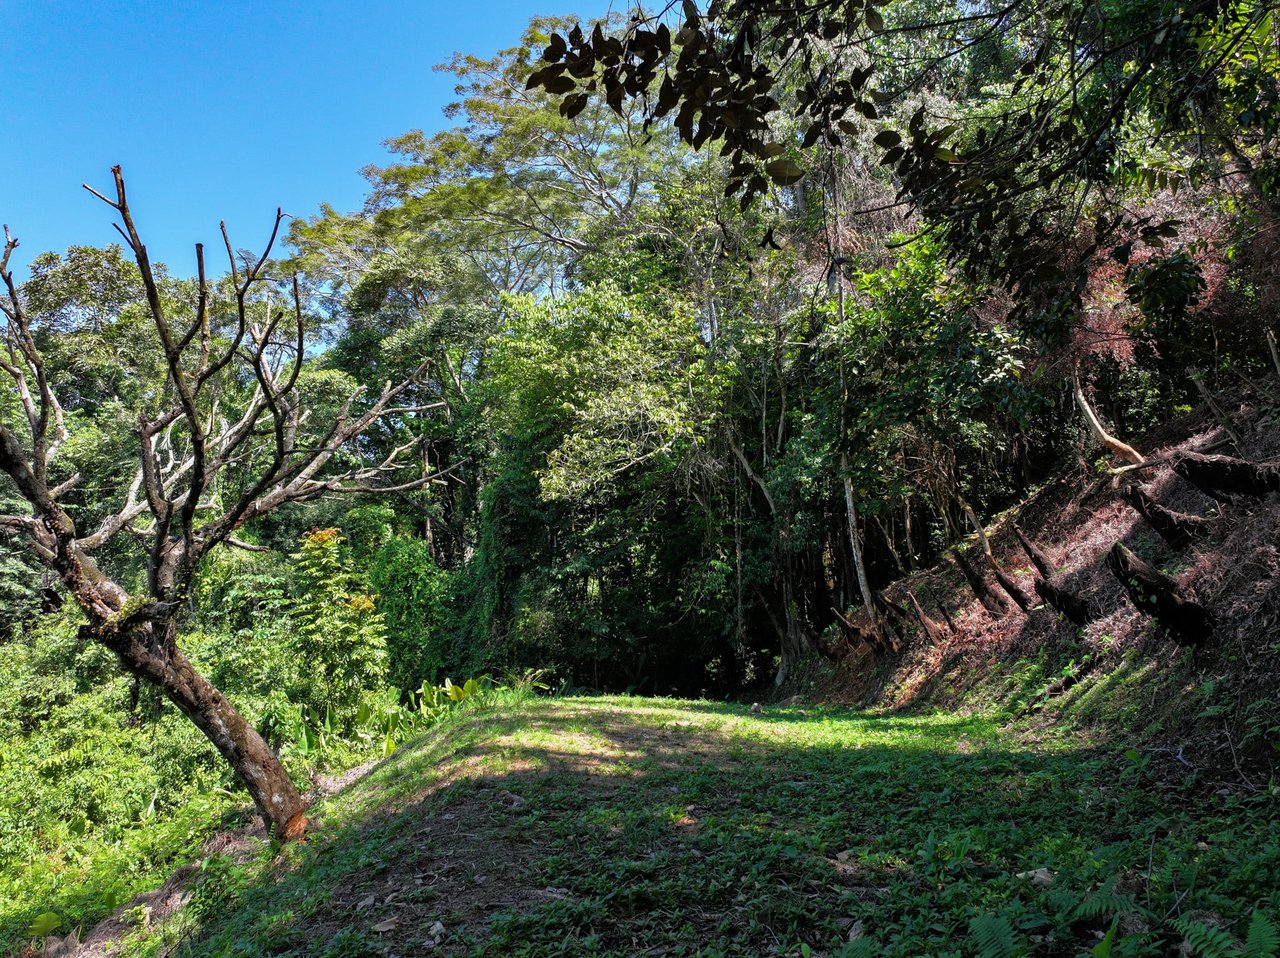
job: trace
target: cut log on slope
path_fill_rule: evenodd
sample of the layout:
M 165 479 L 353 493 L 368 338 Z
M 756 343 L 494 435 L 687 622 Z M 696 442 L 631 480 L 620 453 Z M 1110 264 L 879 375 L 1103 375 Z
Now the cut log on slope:
M 940 599 L 936 604 L 936 606 L 951 633 L 955 633 L 959 631 L 946 606 Z
M 1068 589 L 1064 584 L 1045 577 L 1035 581 L 1035 591 L 1047 604 L 1060 613 L 1076 627 L 1082 628 L 1098 616 L 1098 610 L 1089 600 Z
M 1107 432 L 1088 402 L 1077 373 L 1074 377 L 1074 390 L 1076 400 L 1093 434 L 1106 449 L 1130 464 L 1141 464 L 1146 461 L 1135 449 Z
M 1204 455 L 1188 452 L 1176 458 L 1173 464 L 1174 472 L 1216 500 L 1229 502 L 1232 495 L 1244 495 L 1259 498 L 1280 490 L 1280 467 L 1273 465 L 1262 465 L 1242 459 L 1219 455 Z
M 877 634 L 871 630 L 859 626 L 833 606 L 830 610 L 836 619 L 849 646 L 853 647 L 858 643 L 869 645 L 875 652 L 879 653 L 887 650 L 887 646 Z
M 1006 603 L 989 587 L 984 579 L 974 568 L 959 549 L 954 549 L 953 554 L 959 567 L 975 595 L 984 607 L 994 615 L 1002 615 L 1007 609 Z
M 1141 559 L 1118 541 L 1108 554 L 1107 563 L 1139 611 L 1152 617 L 1167 630 L 1179 645 L 1202 646 L 1213 636 L 1213 619 L 1202 605 L 1184 596 L 1177 583 Z
M 1036 568 L 1045 579 L 1052 578 L 1056 571 L 1053 562 L 1041 547 L 1027 537 L 1018 526 L 1014 525 L 1013 530 L 1023 549 L 1031 559 Z
M 943 640 L 946 634 L 941 626 L 926 614 L 918 600 L 909 590 L 907 594 L 911 604 L 928 640 L 932 643 L 937 643 Z
M 1000 567 L 996 561 L 984 528 L 971 506 L 962 499 L 961 504 L 971 524 L 978 536 L 980 545 L 987 565 L 1002 588 L 1024 612 L 1029 611 L 1033 604 L 1029 598 Z
M 1193 542 L 1203 538 L 1212 532 L 1215 524 L 1213 520 L 1170 510 L 1158 504 L 1140 487 L 1135 484 L 1128 484 L 1121 493 L 1121 498 L 1135 509 L 1172 549 L 1181 550 Z

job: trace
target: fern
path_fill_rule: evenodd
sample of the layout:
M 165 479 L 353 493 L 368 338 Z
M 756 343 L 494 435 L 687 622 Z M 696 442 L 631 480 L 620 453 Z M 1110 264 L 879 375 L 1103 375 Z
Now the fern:
M 1280 950 L 1280 932 L 1274 922 L 1260 910 L 1255 910 L 1251 918 L 1243 952 L 1244 958 L 1275 958 Z
M 1232 937 L 1222 929 L 1186 919 L 1182 919 L 1174 923 L 1174 927 L 1184 936 L 1192 951 L 1199 958 L 1238 958 L 1239 952 Z
M 979 958 L 1016 958 L 1026 953 L 1025 946 L 1020 940 L 1008 920 L 1000 916 L 983 915 L 973 918 L 970 923 L 970 932 L 977 941 Z
M 1138 906 L 1130 896 L 1120 895 L 1105 889 L 1100 889 L 1079 902 L 1071 911 L 1071 920 L 1094 919 L 1115 916 L 1138 911 Z

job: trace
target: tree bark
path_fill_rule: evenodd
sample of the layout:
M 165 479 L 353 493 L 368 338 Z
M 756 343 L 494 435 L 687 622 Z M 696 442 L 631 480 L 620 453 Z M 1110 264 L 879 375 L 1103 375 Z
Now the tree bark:
M 1175 473 L 1195 485 L 1208 495 L 1219 501 L 1229 502 L 1232 495 L 1239 494 L 1259 498 L 1280 490 L 1280 467 L 1273 465 L 1260 465 L 1246 460 L 1220 455 L 1205 455 L 1188 452 L 1176 458 L 1173 464 Z
M 1076 400 L 1093 434 L 1106 449 L 1130 464 L 1142 464 L 1145 460 L 1135 449 L 1107 432 L 1088 402 L 1077 374 L 1074 380 L 1074 391 Z
M 1047 578 L 1036 580 L 1034 589 L 1042 599 L 1074 625 L 1081 628 L 1097 617 L 1097 611 L 1091 602 Z
M 857 579 L 869 619 L 871 630 L 880 639 L 880 630 L 876 607 L 875 598 L 870 587 L 865 566 L 861 542 L 856 523 L 856 512 L 851 478 L 846 477 L 843 483 L 847 516 L 848 533 L 855 565 Z
M 1024 612 L 1029 611 L 1033 603 L 1001 568 L 996 561 L 984 528 L 973 509 L 967 502 L 961 499 L 961 505 L 977 535 L 986 563 L 1002 588 Z
M 975 595 L 984 607 L 994 615 L 1002 615 L 1006 610 L 1007 606 L 990 588 L 958 548 L 954 550 L 954 555 L 958 565 Z
M 940 599 L 936 604 L 937 609 L 941 614 L 951 633 L 956 633 L 958 629 L 945 604 Z
M 927 615 L 918 600 L 911 591 L 907 592 L 909 600 L 928 640 L 932 643 L 941 642 L 945 637 L 945 633 L 940 625 Z
M 1122 499 L 1132 506 L 1162 538 L 1175 550 L 1181 550 L 1192 542 L 1203 538 L 1211 532 L 1214 526 L 1213 521 L 1200 517 L 1172 511 L 1156 503 L 1142 488 L 1135 484 L 1128 484 L 1122 491 Z
M 1036 568 L 1045 579 L 1049 579 L 1055 574 L 1056 570 L 1052 561 L 1047 554 L 1033 541 L 1028 538 L 1018 526 L 1014 525 L 1013 530 L 1022 547 L 1031 559 Z
M 176 644 L 176 624 L 171 621 L 163 623 L 143 623 L 121 634 L 113 631 L 109 623 L 96 630 L 89 628 L 90 634 L 116 653 L 126 671 L 159 687 L 170 701 L 200 729 L 236 773 L 248 791 L 258 811 L 274 837 L 289 841 L 299 836 L 305 828 L 305 802 L 277 756 L 261 736 L 219 690 L 195 669 Z
M 1107 563 L 1139 611 L 1152 617 L 1169 632 L 1179 645 L 1203 646 L 1211 637 L 1213 632 L 1213 621 L 1208 611 L 1198 603 L 1185 597 L 1177 583 L 1141 559 L 1118 541 L 1108 554 Z

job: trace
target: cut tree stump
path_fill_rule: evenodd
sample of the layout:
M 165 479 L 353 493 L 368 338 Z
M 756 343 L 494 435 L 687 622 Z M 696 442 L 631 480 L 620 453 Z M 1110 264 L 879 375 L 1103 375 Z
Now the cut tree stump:
M 1098 611 L 1094 604 L 1060 584 L 1056 584 L 1051 578 L 1036 579 L 1035 591 L 1047 604 L 1059 612 L 1070 622 L 1081 629 L 1098 616 Z
M 1208 642 L 1213 633 L 1212 615 L 1202 605 L 1185 597 L 1177 583 L 1141 559 L 1118 541 L 1108 554 L 1107 565 L 1116 576 L 1139 611 L 1152 617 L 1181 645 L 1199 646 Z
M 1129 484 L 1122 491 L 1121 498 L 1135 509 L 1160 536 L 1175 550 L 1181 550 L 1194 541 L 1198 541 L 1212 532 L 1215 524 L 1213 520 L 1170 510 L 1156 503 L 1142 488 L 1135 484 Z
M 992 570 L 995 577 L 1002 588 L 1015 602 L 1025 612 L 1029 611 L 1035 604 L 1010 577 L 1001 568 L 992 566 Z
M 1007 605 L 986 583 L 959 549 L 955 549 L 953 553 L 957 563 L 973 592 L 983 606 L 994 615 L 1002 615 L 1007 609 Z
M 933 643 L 937 643 L 943 640 L 946 634 L 941 626 L 926 614 L 918 600 L 909 590 L 907 594 L 911 604 L 928 640 Z
M 1173 464 L 1175 473 L 1195 485 L 1208 495 L 1217 500 L 1229 502 L 1232 495 L 1245 495 L 1259 498 L 1280 490 L 1280 465 L 1262 465 L 1245 460 L 1221 455 L 1205 455 L 1188 452 L 1177 457 Z
M 950 632 L 955 633 L 959 631 L 946 606 L 940 599 L 935 605 L 949 628 Z
M 1022 547 L 1031 559 L 1036 568 L 1045 579 L 1049 579 L 1055 574 L 1056 570 L 1049 556 L 1034 541 L 1030 540 L 1018 526 L 1014 525 L 1013 530 Z

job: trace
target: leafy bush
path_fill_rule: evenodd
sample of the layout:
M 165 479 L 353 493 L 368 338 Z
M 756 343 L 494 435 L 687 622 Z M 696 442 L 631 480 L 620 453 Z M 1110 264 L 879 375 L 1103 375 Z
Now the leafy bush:
M 318 717 L 325 717 L 345 730 L 351 729 L 363 690 L 381 687 L 386 675 L 386 646 L 383 623 L 372 596 L 355 590 L 354 578 L 338 556 L 342 539 L 338 529 L 315 530 L 303 537 L 301 552 L 295 556 L 300 590 L 291 608 L 296 633 L 293 646 L 304 674 L 313 679 L 303 691 L 304 704 Z

